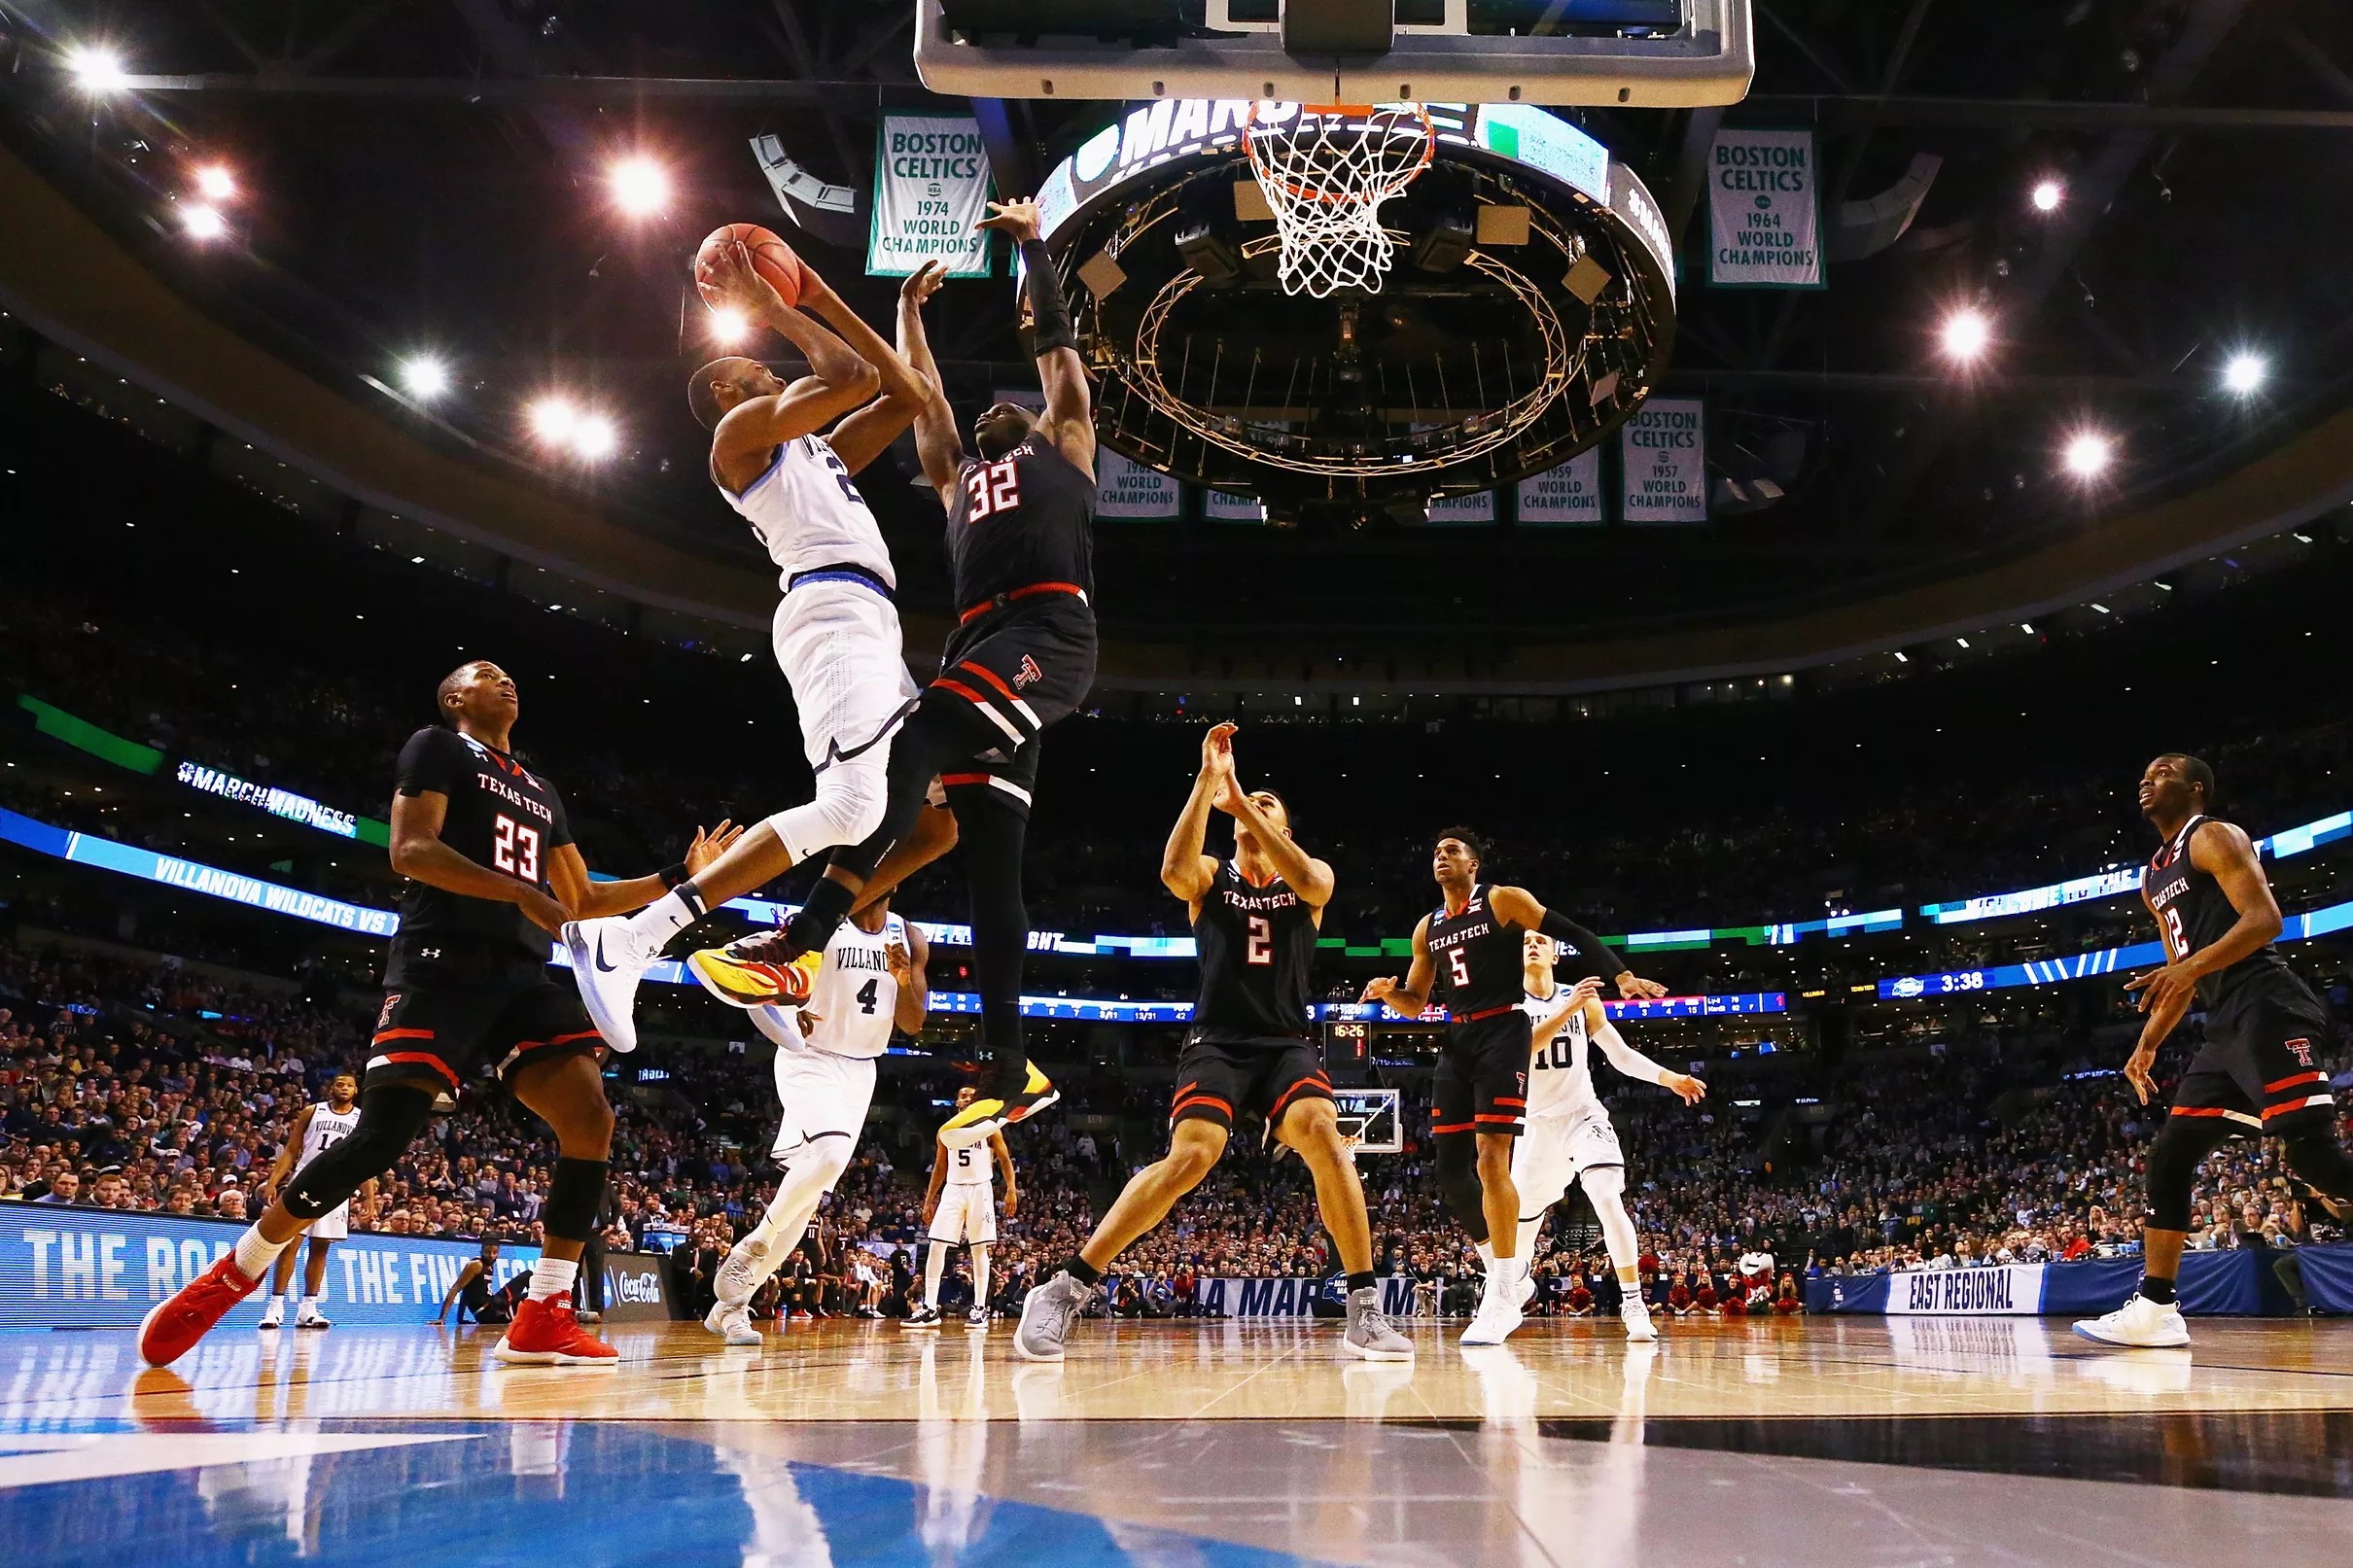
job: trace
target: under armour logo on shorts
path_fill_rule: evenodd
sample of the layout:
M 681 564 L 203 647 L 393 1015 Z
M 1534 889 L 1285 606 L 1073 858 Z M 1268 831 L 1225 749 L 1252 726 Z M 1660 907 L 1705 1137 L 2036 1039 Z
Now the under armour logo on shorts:
M 2296 1057 L 2300 1065 L 2309 1068 L 2314 1066 L 2313 1050 L 2309 1038 L 2298 1038 L 2285 1042 L 2285 1048 Z
M 1013 685 L 1017 690 L 1042 679 L 1042 672 L 1033 656 L 1025 653 L 1012 679 Z

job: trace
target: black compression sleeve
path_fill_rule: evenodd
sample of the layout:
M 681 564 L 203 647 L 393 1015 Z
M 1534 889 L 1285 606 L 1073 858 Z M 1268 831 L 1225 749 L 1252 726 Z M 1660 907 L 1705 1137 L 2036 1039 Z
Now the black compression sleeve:
M 1604 978 L 1612 978 L 1630 968 L 1600 938 L 1556 910 L 1548 909 L 1539 927 L 1542 933 L 1574 949 L 1602 966 Z
M 1033 356 L 1041 356 L 1057 349 L 1072 346 L 1074 341 L 1069 311 L 1046 246 L 1041 238 L 1024 241 L 1020 248 L 1024 265 L 1035 326 Z

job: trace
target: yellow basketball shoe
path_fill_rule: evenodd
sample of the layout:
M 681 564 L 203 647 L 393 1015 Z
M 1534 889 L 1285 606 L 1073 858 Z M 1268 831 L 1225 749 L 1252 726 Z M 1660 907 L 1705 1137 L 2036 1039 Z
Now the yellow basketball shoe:
M 794 953 L 789 937 L 781 929 L 745 938 L 725 947 L 694 951 L 685 965 L 707 992 L 723 1002 L 746 1010 L 765 1005 L 796 1006 L 807 1001 L 824 956 L 820 953 Z
M 1009 1096 L 985 1088 L 973 1100 L 951 1116 L 941 1127 L 937 1137 L 951 1148 L 977 1142 L 1002 1127 L 1021 1121 L 1055 1104 L 1061 1097 L 1034 1061 L 1026 1064 L 1026 1080 L 1020 1092 Z

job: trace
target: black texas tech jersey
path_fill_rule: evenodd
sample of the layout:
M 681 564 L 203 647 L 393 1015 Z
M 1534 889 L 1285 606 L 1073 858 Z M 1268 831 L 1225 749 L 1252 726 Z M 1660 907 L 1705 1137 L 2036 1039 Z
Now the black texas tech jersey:
M 955 608 L 963 613 L 1020 588 L 1051 583 L 1078 590 L 1093 602 L 1092 529 L 1099 486 L 1048 440 L 1033 433 L 1001 460 L 969 460 L 962 471 L 947 522 L 947 546 L 952 568 Z
M 1313 910 L 1280 878 L 1262 887 L 1244 880 L 1232 860 L 1220 861 L 1212 886 L 1204 895 L 1193 926 L 1202 977 L 1201 991 L 1191 1018 L 1195 1037 L 1306 1037 L 1308 1029 L 1308 1000 L 1317 928 Z
M 2217 943 L 2235 924 L 2239 915 L 2216 879 L 2192 864 L 2189 843 L 2200 825 L 2217 819 L 2201 815 L 2193 817 L 2158 853 L 2144 873 L 2143 889 L 2157 916 L 2169 962 Z M 2317 1008 L 2317 999 L 2268 942 L 2236 962 L 2200 980 L 2196 991 L 2210 1020 L 2227 1021 L 2236 1016 L 2243 1004 L 2262 995 Z
M 409 797 L 429 791 L 444 794 L 448 803 L 439 840 L 476 864 L 545 889 L 547 852 L 573 841 L 564 805 L 555 788 L 507 754 L 450 729 L 437 726 L 417 730 L 403 749 L 398 763 L 396 792 Z M 401 926 L 393 945 L 392 971 L 419 961 L 463 964 L 548 962 L 551 939 L 513 904 L 463 895 L 410 881 L 400 899 Z
M 1489 905 L 1489 885 L 1475 885 L 1462 912 L 1451 916 L 1443 904 L 1429 917 L 1425 939 L 1436 972 L 1433 999 L 1444 1001 L 1453 1022 L 1517 1008 L 1524 995 L 1522 931 L 1495 917 Z

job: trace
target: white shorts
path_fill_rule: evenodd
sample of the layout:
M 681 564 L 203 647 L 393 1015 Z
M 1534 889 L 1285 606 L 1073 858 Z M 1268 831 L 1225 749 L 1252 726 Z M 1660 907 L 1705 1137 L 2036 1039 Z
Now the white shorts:
M 993 1244 L 996 1240 L 996 1206 L 993 1187 L 973 1184 L 949 1184 L 944 1186 L 929 1231 L 929 1239 L 949 1244 L 961 1242 L 976 1245 Z
M 312 1239 L 334 1241 L 346 1239 L 349 1234 L 348 1219 L 348 1202 L 322 1215 L 305 1228 L 304 1234 Z
M 789 590 L 772 619 L 775 657 L 790 687 L 798 713 L 806 758 L 814 770 L 844 753 L 870 757 L 876 767 L 887 764 L 890 734 L 920 692 L 905 665 L 900 621 L 895 605 L 876 590 L 858 582 L 823 581 Z
M 1564 1197 L 1568 1184 L 1588 1169 L 1599 1167 L 1623 1167 L 1624 1159 L 1617 1135 L 1605 1110 L 1596 1108 L 1564 1116 L 1530 1116 L 1515 1145 L 1512 1172 L 1524 1219 L 1541 1212 Z
M 779 1048 L 774 1059 L 774 1073 L 783 1114 L 771 1155 L 781 1162 L 818 1138 L 837 1135 L 854 1143 L 866 1117 L 874 1089 L 876 1070 L 873 1059 L 841 1056 L 811 1048 Z

